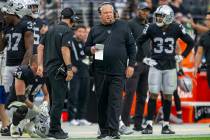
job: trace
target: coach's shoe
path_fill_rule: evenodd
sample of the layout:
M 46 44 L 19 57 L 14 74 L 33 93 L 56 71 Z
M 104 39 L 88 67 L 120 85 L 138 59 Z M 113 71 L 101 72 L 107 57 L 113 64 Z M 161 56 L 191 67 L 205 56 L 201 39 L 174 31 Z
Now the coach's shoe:
M 129 135 L 133 133 L 133 131 L 128 127 L 124 125 L 122 125 L 119 129 L 119 133 L 123 135 Z
M 142 134 L 152 134 L 153 133 L 153 129 L 151 125 L 150 124 L 146 124 L 148 125 L 142 130 Z
M 16 138 L 21 137 L 22 136 L 22 132 L 21 131 L 18 127 L 19 126 L 15 126 L 12 124 L 11 123 L 10 130 L 11 137 Z
M 112 133 L 110 135 L 111 140 L 112 139 L 120 139 L 120 135 L 116 132 Z
M 48 134 L 48 137 L 58 139 L 67 139 L 68 137 L 68 135 L 66 135 L 62 132 L 61 131 L 57 131 L 51 132 L 51 130 Z
M 170 127 L 168 126 L 170 125 L 166 125 L 162 127 L 161 135 L 162 134 L 175 134 L 175 131 L 172 131 Z
M 141 131 L 145 128 L 143 128 L 142 125 L 134 125 L 134 126 L 133 130 L 137 131 Z
M 10 136 L 10 126 L 8 126 L 4 128 L 1 128 L 0 132 L 1 134 L 1 136 Z

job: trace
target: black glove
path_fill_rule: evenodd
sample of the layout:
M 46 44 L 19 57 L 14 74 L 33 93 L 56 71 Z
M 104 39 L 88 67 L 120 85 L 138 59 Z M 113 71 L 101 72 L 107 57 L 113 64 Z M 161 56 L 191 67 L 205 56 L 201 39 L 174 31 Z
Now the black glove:
M 177 74 L 179 75 L 177 76 L 183 76 L 184 74 L 184 72 L 182 68 L 180 68 Z

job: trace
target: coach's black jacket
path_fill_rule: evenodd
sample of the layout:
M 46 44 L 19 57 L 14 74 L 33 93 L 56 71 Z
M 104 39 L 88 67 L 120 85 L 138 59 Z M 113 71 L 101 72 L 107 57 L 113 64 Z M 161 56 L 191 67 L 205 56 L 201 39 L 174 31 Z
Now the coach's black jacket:
M 112 25 L 104 25 L 102 24 L 94 26 L 89 33 L 87 41 L 85 45 L 85 52 L 87 55 L 91 55 L 91 53 L 90 48 L 96 44 L 104 44 L 104 49 L 103 60 L 95 60 L 94 58 L 94 64 L 93 62 L 94 67 L 94 71 L 100 72 L 105 74 L 116 75 L 124 75 L 125 73 L 125 69 L 127 66 L 128 58 L 129 60 L 128 66 L 133 66 L 135 65 L 136 53 L 136 46 L 135 41 L 127 23 L 124 21 L 120 20 L 116 20 Z

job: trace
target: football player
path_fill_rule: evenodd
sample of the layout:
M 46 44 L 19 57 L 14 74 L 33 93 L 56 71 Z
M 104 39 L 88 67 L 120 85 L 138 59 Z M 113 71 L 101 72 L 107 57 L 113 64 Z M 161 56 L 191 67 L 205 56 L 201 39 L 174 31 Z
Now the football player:
M 147 25 L 144 30 L 141 36 L 137 40 L 138 46 L 141 46 L 146 40 L 151 39 L 152 43 L 151 58 L 146 58 L 142 61 L 150 66 L 148 80 L 150 96 L 149 98 L 148 107 L 147 126 L 142 132 L 142 134 L 153 134 L 152 122 L 155 111 L 156 100 L 160 91 L 163 91 L 164 99 L 163 104 L 164 120 L 161 133 L 164 134 L 175 134 L 175 132 L 170 129 L 169 124 L 169 118 L 171 110 L 171 101 L 174 90 L 176 90 L 177 86 L 176 60 L 180 61 L 189 54 L 194 45 L 194 41 L 186 32 L 182 25 L 174 22 L 174 13 L 172 9 L 167 5 L 163 5 L 158 7 L 154 13 L 154 19 L 155 23 Z M 188 45 L 184 51 L 181 55 L 176 55 L 175 51 L 176 45 L 176 39 L 181 38 Z
M 45 84 L 44 79 L 36 75 L 37 65 L 37 55 L 33 55 L 30 60 L 30 65 L 22 65 L 17 68 L 15 73 L 14 76 L 15 78 L 8 99 L 7 107 L 9 111 L 12 115 L 12 123 L 10 127 L 10 132 L 12 137 L 19 137 L 23 134 L 21 129 L 22 128 L 32 137 L 37 137 L 36 133 L 35 124 L 36 117 L 41 118 L 46 121 L 47 120 L 48 122 L 49 118 L 48 109 L 49 96 L 46 85 Z M 44 94 L 44 96 L 43 103 L 39 106 L 36 105 L 32 102 L 34 102 L 34 98 L 37 93 L 41 88 Z M 24 121 L 24 125 L 23 127 L 23 123 Z
M 5 70 L 3 76 L 3 83 L 5 87 L 6 92 L 9 92 L 9 87 L 13 84 L 11 84 L 13 80 L 13 75 L 18 65 L 23 64 L 28 64 L 30 56 L 32 51 L 31 50 L 33 42 L 33 35 L 31 22 L 26 22 L 21 20 L 21 19 L 25 13 L 25 9 L 26 10 L 22 4 L 10 1 L 5 4 L 3 8 L 1 9 L 4 14 L 4 18 L 8 26 L 4 29 L 0 38 L 0 51 L 3 51 L 5 47 L 6 49 L 6 65 Z
M 31 48 L 33 41 L 33 35 L 31 31 L 31 28 L 30 23 L 22 22 L 21 19 L 25 12 L 24 6 L 22 4 L 11 2 L 7 2 L 1 9 L 5 21 L 8 26 L 3 28 L 0 33 L 0 52 L 7 48 L 6 51 L 6 65 L 3 74 L 3 83 L 5 90 L 6 93 L 10 92 L 9 91 L 10 86 L 12 85 L 13 77 L 14 72 L 17 66 L 21 64 L 27 64 L 31 53 Z M 2 95 L 4 96 L 0 96 L 1 100 L 0 109 L 1 107 L 0 113 L 3 124 L 3 128 L 4 126 L 6 128 L 4 124 L 8 124 L 8 120 L 6 115 L 5 114 L 4 105 L 6 102 L 6 98 L 7 94 Z M 6 133 L 4 134 L 1 135 L 9 135 L 8 130 L 9 129 L 4 129 L 4 131 L 0 131 Z
M 48 26 L 46 24 L 43 20 L 39 18 L 39 7 L 40 1 L 38 0 L 10 0 L 16 3 L 21 3 L 23 4 L 25 9 L 26 9 L 25 14 L 25 16 L 23 16 L 22 21 L 23 19 L 26 23 L 27 21 L 31 22 L 32 27 L 33 31 L 34 38 L 34 42 L 33 46 L 32 51 L 33 54 L 37 54 L 37 47 L 39 44 L 41 36 L 48 30 Z
M 25 4 L 27 9 L 30 10 L 27 15 L 23 17 L 23 21 L 24 20 L 28 21 L 27 20 L 32 22 L 34 37 L 34 41 L 32 53 L 35 54 L 37 54 L 37 47 L 39 44 L 41 36 L 48 30 L 48 26 L 46 24 L 43 20 L 39 18 L 39 0 L 22 0 L 20 1 L 24 1 Z M 17 0 L 19 1 L 21 0 Z

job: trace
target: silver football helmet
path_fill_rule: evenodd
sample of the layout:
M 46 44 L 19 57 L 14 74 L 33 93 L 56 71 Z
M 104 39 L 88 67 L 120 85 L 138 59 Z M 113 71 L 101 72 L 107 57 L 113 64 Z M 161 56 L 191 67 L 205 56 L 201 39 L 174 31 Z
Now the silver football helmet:
M 34 18 L 38 18 L 39 14 L 39 9 L 40 1 L 38 0 L 25 0 L 26 2 L 27 7 L 30 11 L 31 10 L 32 15 L 30 15 Z
M 1 11 L 7 13 L 7 14 L 16 15 L 21 18 L 27 14 L 28 14 L 27 9 L 24 3 L 20 0 L 11 0 L 7 2 L 1 9 Z
M 37 116 L 35 122 L 36 122 L 35 127 L 36 134 L 43 138 L 46 138 L 49 132 L 50 124 L 50 117 L 49 115 L 45 115 L 41 114 Z
M 188 76 L 181 76 L 183 77 L 179 77 L 178 80 L 178 85 L 182 91 L 187 92 L 191 92 L 193 87 L 193 83 L 191 78 Z
M 174 20 L 174 12 L 170 6 L 166 5 L 161 5 L 163 6 L 159 6 L 154 13 L 153 18 L 154 18 L 154 22 L 158 25 L 156 26 L 162 27 L 162 26 L 171 24 Z

